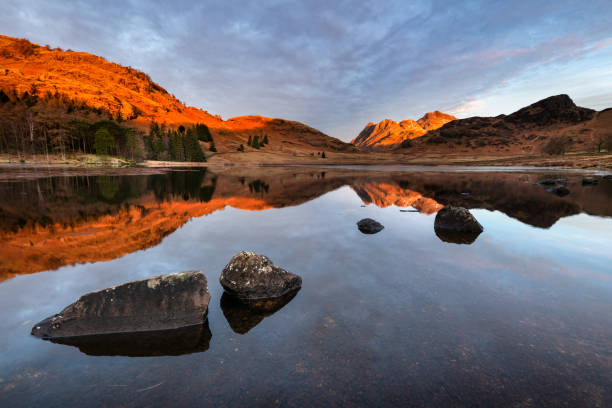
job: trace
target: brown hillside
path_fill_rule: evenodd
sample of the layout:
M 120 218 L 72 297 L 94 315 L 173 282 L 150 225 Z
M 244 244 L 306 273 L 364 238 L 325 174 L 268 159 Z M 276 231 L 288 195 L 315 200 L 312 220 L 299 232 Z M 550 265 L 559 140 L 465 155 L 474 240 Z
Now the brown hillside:
M 255 116 L 236 117 L 226 121 L 203 110 L 185 105 L 144 73 L 136 69 L 119 65 L 92 54 L 37 45 L 25 40 L 0 35 L 0 88 L 8 93 L 14 90 L 19 94 L 26 92 L 41 97 L 58 94 L 84 102 L 87 106 L 107 111 L 115 117 L 119 115 L 130 126 L 143 130 L 153 121 L 175 127 L 197 123 L 207 124 L 215 137 L 216 146 L 219 151 L 234 150 L 241 144 L 246 145 L 249 136 L 268 134 L 271 139 L 270 148 L 282 151 L 283 144 L 288 144 L 297 149 L 316 150 L 351 150 L 352 146 L 298 122 Z
M 502 115 L 495 117 L 474 117 L 452 121 L 437 129 L 429 132 L 421 138 L 410 143 L 404 143 L 401 150 L 412 153 L 423 152 L 449 154 L 462 154 L 471 153 L 497 155 L 528 154 L 539 154 L 545 152 L 550 144 L 560 140 L 565 140 L 567 151 L 594 151 L 605 150 L 607 142 L 612 136 L 612 111 L 606 110 L 598 113 L 593 110 L 576 106 L 568 95 L 558 95 L 544 99 L 508 115 Z

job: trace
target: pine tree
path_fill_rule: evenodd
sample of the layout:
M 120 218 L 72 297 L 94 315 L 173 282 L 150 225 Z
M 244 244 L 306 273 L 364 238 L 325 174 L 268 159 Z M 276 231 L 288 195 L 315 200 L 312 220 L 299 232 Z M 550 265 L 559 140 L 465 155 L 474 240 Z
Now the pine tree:
M 252 145 L 253 148 L 258 149 L 260 148 L 259 138 L 260 137 L 256 135 L 254 138 Z
M 193 162 L 205 162 L 206 160 L 205 156 L 202 150 L 196 135 L 192 129 L 188 129 L 184 138 L 185 160 Z
M 269 141 L 267 133 L 264 137 L 262 145 L 266 145 L 270 142 Z
M 112 136 L 106 128 L 102 127 L 96 131 L 95 135 L 94 148 L 97 155 L 107 155 L 109 149 L 115 146 L 114 140 Z
M 194 129 L 195 133 L 199 141 L 208 142 L 212 139 L 209 129 L 205 124 L 195 124 Z
M 252 138 L 249 134 L 248 143 L 247 142 L 248 146 L 252 146 Z
M 157 134 L 153 142 L 153 159 L 158 161 L 161 157 L 161 155 L 166 149 L 165 145 L 162 138 L 161 134 Z
M 174 131 L 170 131 L 170 156 L 171 160 L 176 161 L 185 161 L 185 155 L 182 137 L 178 132 Z
M 321 158 L 326 158 L 325 152 L 322 152 Z

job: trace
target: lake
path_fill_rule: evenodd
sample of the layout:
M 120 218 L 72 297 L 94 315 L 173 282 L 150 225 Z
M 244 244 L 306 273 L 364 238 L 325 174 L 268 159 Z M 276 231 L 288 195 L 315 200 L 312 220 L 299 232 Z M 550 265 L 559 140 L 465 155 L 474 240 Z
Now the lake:
M 612 407 L 612 181 L 598 174 L 596 185 L 583 185 L 583 173 L 547 169 L 391 168 L 252 168 L 148 170 L 146 175 L 136 170 L 3 170 L 0 179 L 0 407 L 205 406 L 415 406 Z M 33 324 L 56 313 L 83 294 L 136 279 L 192 269 L 205 273 L 211 295 L 207 324 L 195 332 L 176 333 L 172 338 L 150 338 L 146 345 L 127 339 L 123 344 L 68 345 L 42 340 L 29 335 Z M 245 249 L 267 255 L 277 265 L 303 277 L 302 289 L 274 313 L 254 312 L 227 299 L 219 283 L 220 272 L 235 253 Z M 467 207 L 485 229 L 480 235 L 462 240 L 436 233 L 433 225 L 437 211 L 449 204 Z M 365 235 L 355 225 L 362 218 L 372 218 L 386 226 L 380 233 Z M 570 193 L 548 191 L 563 184 Z

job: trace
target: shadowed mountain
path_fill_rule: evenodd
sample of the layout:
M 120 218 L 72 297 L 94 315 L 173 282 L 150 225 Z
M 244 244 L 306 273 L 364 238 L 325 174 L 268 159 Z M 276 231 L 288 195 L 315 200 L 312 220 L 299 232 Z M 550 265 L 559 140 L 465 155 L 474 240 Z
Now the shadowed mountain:
M 544 99 L 508 115 L 501 115 L 494 117 L 473 117 L 455 120 L 429 132 L 419 139 L 404 143 L 400 147 L 411 153 L 456 153 L 467 154 L 474 152 L 494 155 L 503 154 L 511 154 L 540 153 L 546 150 L 545 146 L 555 138 L 564 137 L 563 141 L 559 140 L 568 151 L 574 150 L 579 151 L 592 150 L 597 143 L 603 142 L 611 136 L 610 127 L 612 112 L 603 111 L 598 113 L 594 110 L 576 106 L 568 95 L 557 95 Z
M 502 212 L 524 223 L 541 228 L 548 228 L 561 218 L 583 212 L 593 215 L 611 216 L 612 180 L 601 179 L 598 185 L 584 187 L 580 176 L 567 176 L 568 196 L 560 197 L 547 191 L 547 186 L 536 184 L 544 178 L 559 178 L 559 175 L 508 173 L 454 173 L 418 172 L 410 173 L 363 171 L 343 169 L 269 168 L 251 169 L 230 168 L 219 174 L 204 170 L 177 171 L 143 176 L 60 176 L 56 174 L 27 178 L 21 173 L 16 180 L 6 176 L 0 186 L 0 281 L 18 275 L 56 269 L 62 266 L 80 263 L 106 261 L 156 245 L 192 218 L 207 215 L 227 207 L 255 211 L 299 205 L 343 186 L 351 187 L 366 205 L 412 207 L 425 214 L 433 214 L 447 204 L 473 209 L 479 208 Z

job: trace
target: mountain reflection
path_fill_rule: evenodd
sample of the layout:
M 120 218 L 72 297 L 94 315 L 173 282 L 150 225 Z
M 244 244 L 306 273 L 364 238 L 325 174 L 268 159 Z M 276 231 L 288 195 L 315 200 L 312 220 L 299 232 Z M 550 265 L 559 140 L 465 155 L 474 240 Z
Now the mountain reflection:
M 112 175 L 80 176 L 47 175 L 0 182 L 0 281 L 21 274 L 40 272 L 78 263 L 112 260 L 132 252 L 154 246 L 192 218 L 209 214 L 227 207 L 255 211 L 299 205 L 343 186 L 350 186 L 364 203 L 384 207 L 393 206 L 412 207 L 424 214 L 434 214 L 445 205 L 451 204 L 472 209 L 477 208 L 500 211 L 524 223 L 541 228 L 549 228 L 560 218 L 584 212 L 591 215 L 611 216 L 612 180 L 601 180 L 597 186 L 582 186 L 580 176 L 569 177 L 567 187 L 571 193 L 563 198 L 549 193 L 544 186 L 536 184 L 546 175 L 525 173 L 387 172 L 341 169 L 275 168 L 247 169 L 232 168 L 216 173 L 205 169 L 174 170 L 158 174 L 122 176 Z M 445 242 L 469 243 L 474 241 L 463 236 L 458 238 L 437 234 Z

